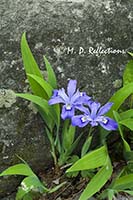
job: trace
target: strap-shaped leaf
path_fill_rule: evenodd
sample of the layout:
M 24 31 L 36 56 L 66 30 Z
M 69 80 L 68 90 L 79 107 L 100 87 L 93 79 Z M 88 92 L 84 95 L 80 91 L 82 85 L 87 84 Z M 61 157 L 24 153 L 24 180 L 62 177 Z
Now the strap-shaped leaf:
M 128 152 L 124 152 L 124 157 L 128 163 L 130 160 L 132 163 L 132 167 L 133 165 L 133 151 L 126 151 Z M 129 166 L 129 163 L 128 164 Z
M 43 108 L 43 109 L 48 115 L 49 110 L 49 106 L 47 101 L 44 99 L 38 96 L 37 96 L 30 94 L 16 93 L 16 96 L 23 98 L 32 102 L 36 104 L 42 108 Z
M 102 188 L 107 181 L 108 181 L 111 176 L 113 169 L 112 171 L 112 166 L 109 158 L 108 158 L 105 163 L 105 164 L 97 173 L 91 180 L 88 184 L 87 186 L 81 195 L 79 199 L 80 200 L 87 200 L 91 197 Z
M 131 130 L 133 131 L 133 118 L 128 118 L 130 119 L 121 120 L 119 123 L 125 126 Z
M 29 77 L 35 81 L 44 91 L 44 93 L 48 96 L 46 97 L 45 95 L 45 99 L 47 99 L 47 100 L 51 97 L 53 89 L 52 87 L 48 82 L 41 78 L 35 75 L 31 74 L 27 74 L 28 76 Z M 52 105 L 54 106 L 49 106 L 49 111 L 51 114 L 51 116 L 55 122 L 58 127 L 60 123 L 60 106 L 58 105 Z
M 60 189 L 60 188 L 66 184 L 66 182 L 64 182 L 60 184 L 50 189 L 49 188 L 49 193 L 51 193 L 55 192 Z
M 124 176 L 117 178 L 119 179 L 116 179 L 115 183 L 113 185 L 112 189 L 123 190 L 133 188 L 133 174 L 129 174 Z
M 39 192 L 43 193 L 44 192 L 48 192 L 49 191 L 40 181 L 36 175 L 36 177 L 34 176 L 28 176 L 30 177 L 26 177 L 21 183 L 21 185 L 25 187 L 25 191 L 27 188 L 27 190 L 31 189 L 29 190 L 34 190 L 34 189 Z
M 44 193 L 49 191 L 40 181 L 37 176 L 28 176 L 30 177 L 26 177 L 21 183 L 22 187 L 19 187 L 16 197 L 16 200 L 20 200 L 25 199 L 30 200 L 31 197 L 31 200 L 33 199 L 31 195 L 30 197 L 30 192 L 32 191 L 41 192 L 39 193 Z
M 55 74 L 52 67 L 45 56 L 44 57 L 45 65 L 47 70 L 48 76 L 48 81 L 51 86 L 55 89 L 57 88 L 57 83 Z
M 128 62 L 125 69 L 123 76 L 123 80 L 124 84 L 125 85 L 131 82 L 133 82 L 133 60 L 132 60 Z
M 55 105 L 49 106 L 49 114 L 53 120 L 57 127 L 58 130 L 60 123 L 60 108 L 59 104 L 57 104 Z
M 82 148 L 81 155 L 82 158 L 87 152 L 88 151 L 91 144 L 92 138 L 92 136 L 89 136 L 86 140 Z
M 45 123 L 46 129 L 48 128 L 48 129 L 52 131 L 55 125 L 54 121 L 53 120 L 52 118 L 51 120 L 51 116 L 45 112 L 43 108 L 37 105 L 38 106 L 36 106 L 41 116 Z
M 129 52 L 127 53 L 133 57 L 133 53 L 131 52 Z
M 29 190 L 25 190 L 21 187 L 19 187 L 17 192 L 15 200 L 23 200 L 25 196 L 28 196 L 27 198 L 28 200 L 32 200 L 32 196 L 31 198 L 29 193 L 29 196 L 28 193 L 30 192 L 30 188 Z M 26 199 L 26 198 L 25 197 L 25 199 Z
M 3 171 L 0 175 L 0 176 L 11 175 L 17 175 L 32 176 L 36 176 L 28 165 L 24 164 L 17 164 L 15 165 L 10 167 Z
M 113 111 L 116 122 L 117 120 L 119 132 L 123 141 L 124 147 L 126 152 L 127 150 L 127 152 L 132 150 L 130 148 L 130 147 L 126 140 L 124 138 L 123 131 L 122 131 L 119 121 L 120 123 L 120 116 L 117 112 Z
M 107 116 L 112 117 L 110 118 L 114 118 L 114 116 L 113 111 L 117 111 L 124 102 L 129 96 L 133 94 L 133 82 L 131 83 L 129 83 L 117 91 L 109 100 L 109 102 L 113 102 L 114 103 L 110 110 L 107 114 Z M 101 127 L 100 126 L 101 138 L 101 142 L 104 143 L 105 139 L 110 132 L 111 131 L 108 131 L 104 129 Z
M 85 170 L 97 168 L 102 166 L 106 164 L 105 163 L 107 159 L 108 154 L 106 148 L 106 146 L 102 146 L 102 147 L 87 154 L 76 162 L 77 163 L 73 163 L 75 164 L 73 165 L 66 171 L 69 172 L 83 170 Z
M 69 155 L 74 151 L 82 137 L 83 137 L 84 133 L 82 131 L 77 138 L 75 140 L 71 146 L 67 151 L 67 155 Z
M 63 139 L 63 147 L 66 152 L 70 147 L 71 149 L 72 144 L 74 140 L 75 134 L 75 130 L 76 128 L 75 127 L 70 125 L 68 129 L 66 129 L 68 130 L 64 132 Z
M 16 93 L 16 96 L 23 98 L 30 101 L 34 103 L 38 106 L 40 107 L 40 109 L 38 108 L 39 111 L 45 122 L 46 122 L 47 126 L 51 126 L 50 120 L 53 123 L 57 123 L 55 124 L 59 125 L 59 117 L 57 117 L 57 112 L 56 114 L 55 109 L 53 109 L 48 105 L 48 101 L 38 96 L 37 96 L 30 94 Z
M 24 65 L 24 66 L 26 73 L 27 75 L 27 73 L 36 75 L 42 78 L 43 78 L 43 77 L 36 62 L 30 49 L 26 39 L 26 33 L 23 33 L 21 40 L 21 47 L 22 57 Z
M 109 188 L 109 186 L 107 189 L 103 190 L 101 194 L 99 196 L 100 198 L 98 199 L 104 199 L 113 200 L 115 197 L 115 193 L 116 193 L 118 192 L 114 190 Z
M 30 192 L 26 194 L 23 198 L 23 200 L 33 200 L 33 196 Z
M 133 196 L 133 191 L 129 190 L 122 190 L 122 192 L 126 193 Z
M 22 36 L 21 43 L 21 50 L 23 62 L 26 74 L 26 75 L 28 74 L 32 74 L 37 76 L 41 78 L 43 78 L 43 77 L 40 70 L 38 66 L 30 49 L 26 39 L 26 35 L 25 32 Z M 40 96 L 44 98 L 47 98 L 47 96 L 45 92 L 42 88 L 35 80 L 30 77 L 28 77 L 29 83 L 31 87 L 33 93 L 36 95 Z
M 31 78 L 40 85 L 48 96 L 49 98 L 48 99 L 51 97 L 53 89 L 49 83 L 42 78 L 39 77 L 39 76 L 32 74 L 27 74 L 27 76 Z
M 133 83 L 129 83 L 123 87 L 116 92 L 110 99 L 109 102 L 113 102 L 114 103 L 110 110 L 107 114 L 109 117 L 113 118 L 113 110 L 116 111 L 118 110 L 121 105 L 125 100 L 126 98 L 132 94 L 133 94 Z
M 121 121 L 122 120 L 130 118 L 133 118 L 133 109 L 132 109 L 125 111 L 121 113 L 120 114 Z

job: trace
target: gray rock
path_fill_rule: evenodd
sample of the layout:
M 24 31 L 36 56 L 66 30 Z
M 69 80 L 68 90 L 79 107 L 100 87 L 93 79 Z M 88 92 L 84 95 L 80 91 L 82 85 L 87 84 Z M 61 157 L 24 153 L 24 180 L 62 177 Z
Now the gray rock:
M 0 88 L 20 92 L 27 90 L 27 85 L 25 82 L 25 78 L 20 51 L 20 39 L 23 32 L 26 31 L 28 40 L 31 48 L 40 66 L 41 70 L 44 70 L 43 58 L 41 57 L 45 54 L 54 68 L 59 82 L 59 86 L 65 86 L 69 78 L 77 79 L 80 89 L 87 91 L 87 93 L 103 103 L 106 102 L 113 93 L 118 87 L 117 80 L 121 83 L 123 69 L 129 58 L 125 52 L 131 50 L 132 22 L 132 17 L 131 8 L 132 0 L 125 1 L 115 0 L 51 0 L 1 0 L 0 3 L 0 80 Z M 0 105 L 0 171 L 17 162 L 16 153 L 25 159 L 32 166 L 35 171 L 38 171 L 48 167 L 51 162 L 51 157 L 49 151 L 48 141 L 44 135 L 44 126 L 40 117 L 27 106 L 30 104 L 25 101 L 16 101 L 16 98 L 12 101 L 10 97 L 6 100 L 12 103 L 7 105 L 3 104 Z M 18 178 L 15 178 L 13 183 L 4 179 L 0 179 L 0 197 L 4 196 L 6 193 L 10 193 L 19 182 Z
M 6 197 L 1 199 L 2 200 L 15 200 L 15 195 L 16 197 L 15 193 L 12 193 L 12 194 Z
M 116 198 L 116 200 L 133 200 L 133 196 L 132 198 L 131 196 L 126 194 L 126 196 L 121 194 L 118 194 Z

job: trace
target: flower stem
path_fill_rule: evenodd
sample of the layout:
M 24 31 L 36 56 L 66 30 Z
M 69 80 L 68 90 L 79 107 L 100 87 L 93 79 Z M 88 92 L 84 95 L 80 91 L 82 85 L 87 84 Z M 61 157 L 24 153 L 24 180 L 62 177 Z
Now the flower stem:
M 93 130 L 93 129 L 92 125 L 89 130 L 88 136 L 87 139 L 90 137 Z
M 90 127 L 88 135 L 84 144 L 81 151 L 81 157 L 83 157 L 88 151 L 90 147 L 92 139 L 91 132 L 92 134 L 93 129 L 94 128 Z
M 57 164 L 57 159 L 55 147 L 54 140 L 52 133 L 52 131 L 51 131 L 47 129 L 46 128 L 46 132 L 51 146 L 51 154 L 53 158 L 55 167 Z

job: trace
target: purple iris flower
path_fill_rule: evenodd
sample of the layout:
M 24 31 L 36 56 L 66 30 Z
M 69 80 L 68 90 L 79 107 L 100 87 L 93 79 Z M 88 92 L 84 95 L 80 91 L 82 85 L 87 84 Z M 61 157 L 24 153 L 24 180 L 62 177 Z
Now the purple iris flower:
M 105 105 L 101 107 L 100 103 L 92 102 L 93 103 L 89 104 L 89 108 L 86 108 L 85 112 L 84 110 L 84 114 L 75 116 L 72 117 L 72 125 L 75 126 L 83 127 L 87 125 L 89 123 L 92 127 L 100 125 L 105 129 L 110 131 L 111 130 L 116 130 L 118 127 L 117 122 L 112 119 L 106 116 L 103 115 L 108 112 L 113 104 L 113 103 L 110 102 L 105 104 Z
M 70 80 L 67 87 L 67 93 L 65 93 L 65 89 L 63 88 L 58 90 L 54 90 L 53 93 L 53 95 L 49 101 L 49 105 L 51 105 L 61 103 L 65 104 L 63 106 L 61 115 L 62 119 L 72 118 L 73 117 L 75 113 L 75 109 L 77 109 L 84 112 L 85 108 L 84 108 L 83 104 L 87 104 L 91 98 L 92 97 L 87 96 L 85 92 L 81 92 L 77 89 L 76 91 L 77 81 L 75 80 Z

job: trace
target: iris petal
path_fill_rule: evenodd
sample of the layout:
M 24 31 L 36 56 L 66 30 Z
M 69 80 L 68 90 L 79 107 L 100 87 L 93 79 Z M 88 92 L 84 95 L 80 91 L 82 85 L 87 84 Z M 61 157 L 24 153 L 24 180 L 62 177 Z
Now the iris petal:
M 112 102 L 109 102 L 107 103 L 99 109 L 98 114 L 99 115 L 103 115 L 109 111 L 113 104 Z
M 97 112 L 100 106 L 100 103 L 94 102 L 93 102 L 90 104 L 91 114 L 92 119 L 95 119 L 97 115 Z
M 54 92 L 53 93 L 52 98 L 59 96 L 58 95 L 58 90 L 56 89 L 52 91 Z
M 58 96 L 60 96 L 64 101 L 65 102 L 67 103 L 69 100 L 69 99 L 66 93 L 65 94 L 65 89 L 63 88 L 58 91 Z
M 98 126 L 98 122 L 94 121 L 91 121 L 90 123 L 92 127 Z
M 51 98 L 48 102 L 49 106 L 50 105 L 61 103 L 64 103 L 64 101 L 61 97 L 57 96 L 58 97 Z
M 86 96 L 86 92 L 80 92 L 80 94 L 81 98 L 80 98 L 83 104 L 89 105 L 88 104 L 91 99 L 91 97 L 87 95 Z
M 75 94 L 72 96 L 71 97 L 71 103 L 75 104 L 78 103 L 78 104 L 83 102 L 80 101 L 80 93 L 78 89 Z
M 77 82 L 76 80 L 70 80 L 67 87 L 67 92 L 69 97 L 72 97 L 75 92 L 76 88 Z
M 71 110 L 67 110 L 66 107 L 66 105 L 64 105 L 62 109 L 62 111 L 61 116 L 63 120 L 67 119 L 71 119 L 74 115 L 74 111 L 75 111 L 74 107 L 71 108 Z
M 81 111 L 82 112 L 83 112 L 88 115 L 90 115 L 90 113 L 89 109 L 80 104 L 78 105 L 79 104 L 75 105 L 75 107 L 76 109 Z
M 108 117 L 106 117 L 107 121 L 107 123 L 99 122 L 100 125 L 105 129 L 110 131 L 113 130 L 117 130 L 118 126 L 117 122 L 114 120 Z
M 72 125 L 74 126 L 83 127 L 85 126 L 90 122 L 87 120 L 83 122 L 82 119 L 84 116 L 85 115 L 80 115 L 76 116 L 73 116 L 72 119 Z

